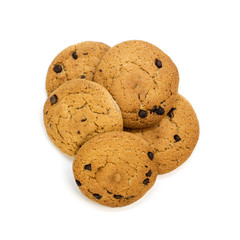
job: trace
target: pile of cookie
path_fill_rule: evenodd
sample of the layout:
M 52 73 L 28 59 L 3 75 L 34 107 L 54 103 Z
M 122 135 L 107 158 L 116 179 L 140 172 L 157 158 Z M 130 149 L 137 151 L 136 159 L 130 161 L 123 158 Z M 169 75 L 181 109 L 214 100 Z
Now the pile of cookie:
M 144 41 L 126 41 L 111 48 L 103 43 L 88 41 L 68 47 L 58 54 L 49 67 L 46 79 L 46 88 L 48 96 L 44 108 L 44 121 L 47 133 L 54 144 L 64 153 L 74 157 L 73 166 L 73 173 L 75 181 L 82 193 L 94 201 L 106 206 L 117 207 L 129 205 L 139 199 L 153 186 L 158 174 L 167 173 L 175 169 L 188 159 L 194 149 L 199 137 L 199 125 L 197 117 L 190 103 L 178 93 L 179 76 L 177 68 L 171 59 L 157 47 Z

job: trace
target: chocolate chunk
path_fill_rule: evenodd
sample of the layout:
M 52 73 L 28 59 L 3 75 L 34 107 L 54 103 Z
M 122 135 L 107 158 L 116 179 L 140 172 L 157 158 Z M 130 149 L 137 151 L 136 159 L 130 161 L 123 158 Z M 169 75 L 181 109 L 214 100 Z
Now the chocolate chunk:
M 150 160 L 153 160 L 154 156 L 155 155 L 151 152 L 149 152 L 147 153 Z
M 62 68 L 61 65 L 55 65 L 53 69 L 56 73 L 58 73 L 62 72 Z
M 165 111 L 161 106 L 159 106 L 156 112 L 158 116 L 159 115 L 164 115 Z
M 114 195 L 113 197 L 117 199 L 122 199 L 124 197 L 121 195 Z
M 167 115 L 169 118 L 173 118 L 174 116 L 174 115 L 173 111 L 177 109 L 175 108 L 171 108 L 171 109 L 167 114 Z
M 158 59 L 155 60 L 155 64 L 158 68 L 162 68 L 162 62 Z
M 141 118 L 145 118 L 147 116 L 147 112 L 143 110 L 141 110 L 138 112 L 138 116 Z
M 83 53 L 83 55 L 88 55 L 88 53 Z
M 55 104 L 56 102 L 57 104 L 58 98 L 56 95 L 53 95 L 50 97 L 50 101 L 51 105 Z
M 75 60 L 76 58 L 77 60 L 78 56 L 76 52 L 75 50 L 72 54 L 72 56 Z
M 181 139 L 178 135 L 174 135 L 174 138 L 176 142 L 179 142 Z
M 146 174 L 147 177 L 151 177 L 152 173 L 152 171 L 150 169 Z
M 78 186 L 79 186 L 83 185 L 80 183 L 81 182 L 76 179 L 75 181 Z
M 98 200 L 102 198 L 102 196 L 98 194 L 94 193 L 93 195 L 97 200 L 98 198 Z
M 87 78 L 83 75 L 82 74 L 80 78 L 82 79 L 84 79 Z
M 82 121 L 80 122 L 84 122 L 88 119 L 85 118 L 80 120 Z
M 144 185 L 148 185 L 149 183 L 149 179 L 148 178 L 144 180 L 143 183 Z
M 80 131 L 78 131 L 77 134 L 80 134 Z
M 91 168 L 91 164 L 88 164 L 84 166 L 84 169 L 87 170 L 91 171 L 92 169 Z

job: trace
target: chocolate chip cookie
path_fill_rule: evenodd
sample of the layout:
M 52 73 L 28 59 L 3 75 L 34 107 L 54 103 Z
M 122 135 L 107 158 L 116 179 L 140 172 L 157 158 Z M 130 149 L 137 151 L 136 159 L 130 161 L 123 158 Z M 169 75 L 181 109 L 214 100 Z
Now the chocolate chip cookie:
M 108 51 L 110 47 L 103 43 L 87 41 L 68 47 L 58 54 L 49 67 L 46 79 L 46 86 L 47 94 L 49 95 L 56 89 L 65 82 L 74 79 L 83 79 L 92 81 L 96 68 L 104 54 Z
M 175 169 L 183 163 L 189 158 L 195 147 L 197 143 L 199 136 L 199 123 L 196 115 L 193 108 L 189 102 L 182 96 L 179 93 L 173 106 L 164 118 L 160 122 L 160 123 L 150 128 L 142 129 L 126 129 L 129 131 L 137 135 L 142 137 L 149 142 L 156 152 L 155 157 L 158 164 L 158 173 L 161 174 L 167 173 Z
M 136 201 L 144 195 L 153 185 L 156 179 L 157 173 L 157 168 L 152 150 L 149 144 L 141 138 L 130 133 L 124 132 L 108 132 L 91 139 L 84 144 L 79 150 L 73 162 L 73 171 L 76 183 L 84 195 L 100 204 L 112 207 L 119 207 L 128 205 Z
M 103 86 L 93 82 L 85 80 L 72 80 L 63 84 L 50 95 L 47 100 L 44 107 L 44 121 L 47 132 L 50 138 L 59 149 L 70 156 L 74 156 L 83 143 L 100 133 L 111 131 L 122 130 L 123 126 L 123 122 L 120 110 L 118 106 L 109 93 Z
M 177 68 L 169 57 L 157 47 L 149 43 L 142 41 L 126 41 L 115 46 L 108 51 L 103 57 L 96 70 L 94 81 L 106 87 L 112 95 L 121 109 L 125 127 L 134 128 L 139 128 L 148 127 L 158 123 L 161 119 L 172 107 L 178 90 L 179 76 Z

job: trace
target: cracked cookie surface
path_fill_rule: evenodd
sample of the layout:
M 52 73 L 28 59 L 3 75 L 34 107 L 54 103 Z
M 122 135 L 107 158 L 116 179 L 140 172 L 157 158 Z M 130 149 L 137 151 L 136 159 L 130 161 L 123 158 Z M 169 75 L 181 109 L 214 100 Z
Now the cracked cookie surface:
M 83 194 L 92 200 L 106 206 L 115 207 L 126 206 L 136 201 L 144 195 L 153 185 L 157 176 L 157 167 L 152 150 L 149 144 L 141 138 L 130 133 L 125 132 L 110 132 L 99 135 L 96 137 L 89 140 L 80 148 L 73 162 L 73 171 L 76 182 Z
M 167 173 L 177 168 L 189 158 L 195 147 L 197 143 L 199 136 L 199 123 L 197 117 L 193 108 L 189 102 L 182 96 L 178 93 L 176 100 L 171 109 L 167 114 L 160 122 L 160 123 L 152 127 L 143 129 L 125 129 L 143 138 L 148 141 L 155 150 L 155 156 L 158 166 L 158 173 L 161 174 Z
M 48 135 L 54 144 L 62 151 L 70 156 L 74 156 L 83 143 L 100 133 L 111 131 L 121 131 L 123 127 L 123 122 L 120 110 L 117 104 L 107 90 L 102 86 L 93 82 L 85 80 L 72 80 L 62 85 L 49 96 L 44 107 L 44 122 Z
M 157 47 L 149 43 L 142 41 L 128 41 L 119 44 L 110 49 L 103 57 L 96 70 L 94 81 L 99 83 L 107 88 L 118 104 L 122 112 L 125 127 L 136 128 L 148 127 L 158 123 L 163 116 L 165 114 L 170 110 L 177 94 L 178 89 L 179 77 L 178 71 L 175 65 L 170 58 Z
M 74 79 L 83 79 L 92 81 L 96 68 L 104 54 L 108 51 L 110 47 L 104 43 L 87 41 L 80 43 L 71 46 L 65 49 L 57 55 L 49 67 L 46 79 L 46 89 L 48 96 L 56 89 L 65 82 Z

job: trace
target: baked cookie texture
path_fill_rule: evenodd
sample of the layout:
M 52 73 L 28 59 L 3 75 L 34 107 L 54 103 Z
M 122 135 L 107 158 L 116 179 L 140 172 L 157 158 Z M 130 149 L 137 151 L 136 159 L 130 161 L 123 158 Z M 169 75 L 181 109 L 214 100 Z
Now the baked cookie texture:
M 80 43 L 71 46 L 65 49 L 57 55 L 49 67 L 47 74 L 46 81 L 46 89 L 48 96 L 61 85 L 65 82 L 74 79 L 83 79 L 92 81 L 96 68 L 104 54 L 108 51 L 110 47 L 103 43 L 97 42 L 88 41 Z
M 136 201 L 144 195 L 153 185 L 157 176 L 157 167 L 151 147 L 145 140 L 133 134 L 121 131 L 123 132 L 110 132 L 99 135 L 85 143 L 79 150 L 73 162 L 73 171 L 76 182 L 83 194 L 92 200 L 104 205 L 111 207 L 119 207 L 128 205 Z
M 107 90 L 102 86 L 93 82 L 85 80 L 72 80 L 63 84 L 50 95 L 47 100 L 44 107 L 44 122 L 48 134 L 53 143 L 63 152 L 71 156 L 74 156 L 83 143 L 100 133 L 111 131 L 121 131 L 123 127 L 122 115 L 118 106 Z
M 149 43 L 142 41 L 126 41 L 115 46 L 108 51 L 103 57 L 96 70 L 94 81 L 106 87 L 118 104 L 122 112 L 125 127 L 132 128 L 142 128 L 151 126 L 159 122 L 164 115 L 170 110 L 177 94 L 179 81 L 179 76 L 177 68 L 169 57 L 157 47 Z
M 158 166 L 158 173 L 161 174 L 167 173 L 175 169 L 185 162 L 189 158 L 195 147 L 197 143 L 199 136 L 199 123 L 196 115 L 193 108 L 189 102 L 182 96 L 179 93 L 174 104 L 170 111 L 167 114 L 158 124 L 150 128 L 142 129 L 126 129 L 126 130 L 144 138 L 147 142 L 148 141 L 155 151 L 155 158 L 157 162 Z

